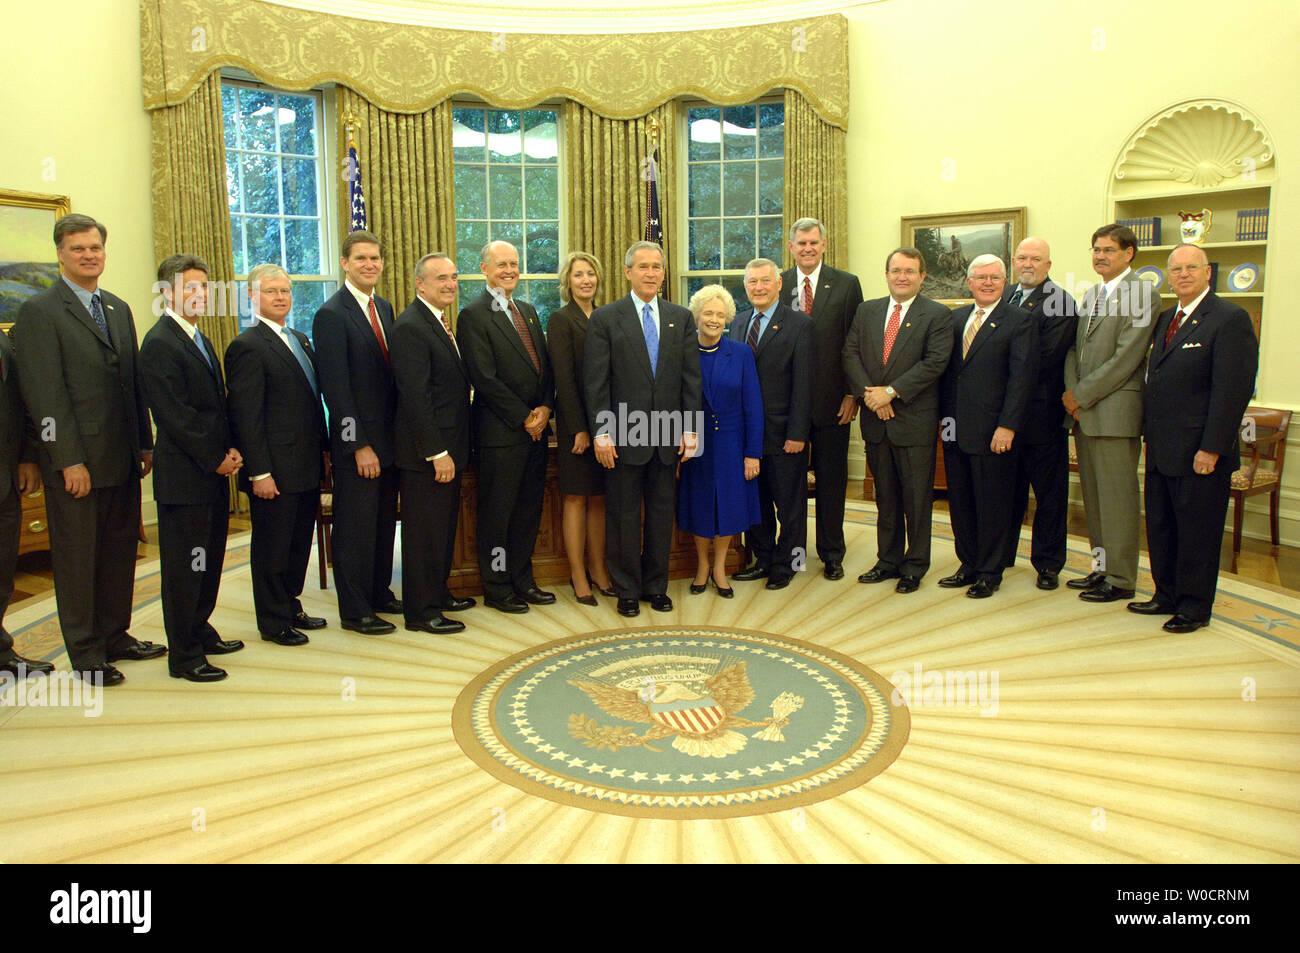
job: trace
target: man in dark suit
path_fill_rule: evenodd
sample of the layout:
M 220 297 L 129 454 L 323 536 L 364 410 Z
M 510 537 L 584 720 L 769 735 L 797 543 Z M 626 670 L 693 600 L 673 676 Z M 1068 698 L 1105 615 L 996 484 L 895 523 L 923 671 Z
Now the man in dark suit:
M 888 254 L 885 275 L 891 294 L 859 305 L 844 351 L 844 372 L 851 389 L 864 404 L 861 426 L 867 460 L 875 481 L 878 539 L 877 565 L 859 577 L 859 582 L 874 583 L 897 578 L 896 591 L 906 593 L 915 592 L 930 563 L 933 484 L 938 433 L 938 381 L 946 368 L 953 345 L 950 309 L 918 294 L 925 277 L 924 257 L 918 250 L 905 246 Z
M 163 613 L 169 648 L 170 675 L 196 682 L 220 681 L 228 673 L 208 663 L 207 654 L 227 654 L 244 648 L 242 640 L 223 640 L 209 620 L 216 603 L 224 563 L 229 517 L 229 475 L 240 468 L 243 458 L 234 447 L 229 425 L 225 386 L 219 360 L 208 339 L 197 327 L 198 318 L 206 311 L 208 265 L 195 255 L 179 254 L 167 258 L 159 265 L 157 290 L 165 303 L 164 313 L 145 336 L 141 346 L 141 383 L 157 428 L 153 490 L 157 506 Z
M 458 345 L 474 389 L 474 441 L 479 460 L 476 529 L 478 559 L 486 605 L 506 613 L 523 613 L 532 605 L 553 604 L 555 594 L 540 590 L 533 576 L 532 555 L 542 517 L 550 416 L 554 407 L 554 377 L 541 325 L 532 306 L 513 297 L 520 275 L 518 251 L 506 241 L 492 241 L 481 250 L 481 265 L 488 284 L 483 293 L 460 311 L 457 324 Z
M 405 623 L 408 630 L 447 634 L 464 630 L 464 623 L 443 617 L 443 611 L 462 611 L 475 605 L 474 599 L 455 597 L 447 587 L 454 551 L 462 475 L 469 461 L 471 421 L 470 380 L 447 317 L 458 292 L 458 276 L 454 262 L 442 252 L 422 256 L 414 269 L 417 297 L 399 316 L 392 334 L 393 369 L 399 393 L 396 427 L 396 456 L 403 509 L 402 560 Z
M 1210 267 L 1204 250 L 1184 243 L 1171 252 L 1168 262 L 1169 280 L 1179 302 L 1159 315 L 1148 370 L 1144 426 L 1147 445 L 1145 491 L 1147 537 L 1155 594 L 1150 601 L 1128 603 L 1128 609 L 1141 614 L 1172 614 L 1163 630 L 1183 634 L 1209 624 L 1215 593 L 1231 475 L 1239 461 L 1238 430 L 1254 389 L 1258 360 L 1258 342 L 1246 311 L 1209 291 Z
M 263 640 L 289 646 L 306 644 L 309 638 L 299 630 L 324 628 L 326 619 L 306 615 L 300 601 L 307 568 L 324 467 L 328 459 L 328 440 L 313 351 L 306 335 L 284 324 L 292 307 L 291 282 L 283 267 L 265 263 L 250 270 L 248 284 L 254 312 L 253 324 L 228 345 L 225 358 L 232 435 L 245 461 L 239 476 L 240 488 L 249 494 L 252 531 L 250 562 L 257 625 Z
M 158 658 L 167 652 L 164 646 L 138 641 L 127 633 L 131 617 L 136 551 L 140 524 L 141 478 L 152 469 L 152 430 L 137 375 L 138 345 L 132 313 L 125 302 L 97 286 L 106 263 L 106 228 L 87 215 L 71 214 L 55 223 L 54 240 L 63 275 L 51 287 L 22 303 L 14 330 L 22 393 L 37 433 L 51 543 L 51 558 L 61 630 L 73 669 L 110 686 L 125 680 L 112 662 Z
M 1137 249 L 1137 238 L 1129 227 L 1115 223 L 1098 228 L 1092 236 L 1093 268 L 1103 280 L 1088 290 L 1080 303 L 1075 342 L 1067 356 L 1062 403 L 1074 428 L 1081 484 L 1095 569 L 1087 577 L 1067 581 L 1067 587 L 1080 589 L 1081 600 L 1100 603 L 1133 598 L 1137 578 L 1140 507 L 1137 466 L 1141 450 L 1144 386 L 1147 354 L 1161 302 L 1152 285 L 1135 276 L 1130 265 Z
M 858 400 L 843 375 L 844 344 L 863 296 L 858 276 L 823 264 L 827 244 L 824 226 L 817 219 L 801 218 L 791 226 L 789 247 L 796 266 L 782 273 L 781 301 L 810 316 L 812 328 L 811 462 L 815 475 L 815 529 L 817 553 L 824 565 L 823 575 L 833 581 L 844 577 L 842 564 L 846 550 L 843 526 L 847 481 L 847 455 L 852 421 L 858 410 Z
M 1035 326 L 1023 311 L 1001 300 L 1006 280 L 1004 262 L 994 254 L 981 254 L 968 265 L 967 282 L 975 302 L 952 313 L 953 351 L 940 384 L 940 416 L 952 529 L 960 565 L 957 572 L 938 581 L 942 588 L 966 587 L 969 598 L 988 598 L 1000 585 L 1006 556 L 1017 529 L 1011 518 L 1018 456 L 1017 434 L 1021 431 L 1035 380 L 1038 342 Z
M 1015 563 L 1020 527 L 1025 515 L 1031 485 L 1035 496 L 1035 512 L 1032 530 L 1031 563 L 1038 574 L 1036 583 L 1039 589 L 1056 589 L 1066 556 L 1069 475 L 1068 432 L 1061 424 L 1060 395 L 1064 393 L 1064 364 L 1076 335 L 1076 305 L 1072 296 L 1049 278 L 1050 248 L 1044 240 L 1029 236 L 1018 245 L 1012 263 L 1019 284 L 1008 288 L 1003 300 L 1027 312 L 1038 333 L 1038 372 L 1023 427 L 1016 436 L 1017 468 L 1012 516 L 1013 531 L 1005 564 L 1008 569 Z
M 394 429 L 397 400 L 389 343 L 394 321 L 392 305 L 374 292 L 384 265 L 379 239 L 367 231 L 354 231 L 343 241 L 341 263 L 345 283 L 315 314 L 312 335 L 321 390 L 328 408 L 333 487 L 333 567 L 342 627 L 366 634 L 386 634 L 396 627 L 374 613 L 401 613 L 404 607 L 391 590 L 393 553 L 398 504 L 398 472 L 394 462 Z
M 763 399 L 764 421 L 763 455 L 757 480 L 763 521 L 750 528 L 745 539 L 755 559 L 753 566 L 732 576 L 743 581 L 767 577 L 766 588 L 775 590 L 787 587 L 794 573 L 804 568 L 806 558 L 807 524 L 806 448 L 810 427 L 813 353 L 810 318 L 779 301 L 781 279 L 777 265 L 768 259 L 755 259 L 746 266 L 744 286 L 754 312 L 732 322 L 730 337 L 746 343 L 754 350 Z M 780 538 L 776 535 L 779 518 Z
M 12 638 L 3 626 L 3 618 L 13 592 L 21 529 L 21 496 L 39 490 L 41 483 L 40 471 L 35 461 L 37 452 L 35 435 L 21 398 L 14 349 L 8 335 L 0 332 L 0 671 L 18 676 L 34 672 L 49 673 L 55 667 L 47 662 L 24 658 L 15 651 Z
M 645 599 L 655 611 L 672 611 L 672 602 L 666 593 L 674 514 L 675 471 L 679 457 L 691 456 L 697 447 L 702 405 L 702 383 L 698 342 L 692 313 L 657 296 L 665 276 L 663 249 L 654 242 L 633 242 L 625 256 L 625 272 L 632 294 L 592 311 L 584 356 L 585 389 L 594 453 L 607 472 L 607 560 L 621 616 L 639 615 L 638 599 Z

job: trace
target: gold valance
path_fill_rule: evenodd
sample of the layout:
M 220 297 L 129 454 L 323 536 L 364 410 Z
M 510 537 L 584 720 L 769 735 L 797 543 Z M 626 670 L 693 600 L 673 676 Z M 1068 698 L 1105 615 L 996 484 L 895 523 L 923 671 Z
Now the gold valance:
M 741 104 L 778 89 L 798 90 L 822 120 L 847 129 L 848 101 L 847 21 L 839 14 L 768 24 L 705 31 L 618 35 L 510 34 L 441 29 L 365 20 L 247 0 L 141 0 L 142 82 L 145 108 L 153 110 L 185 101 L 212 71 L 227 67 L 242 69 L 273 86 L 297 91 L 333 82 L 348 86 L 376 105 L 393 112 L 419 113 L 456 94 L 467 94 L 500 108 L 523 108 L 557 96 L 576 101 L 606 117 L 622 120 L 642 116 L 671 99 L 697 95 L 719 105 Z

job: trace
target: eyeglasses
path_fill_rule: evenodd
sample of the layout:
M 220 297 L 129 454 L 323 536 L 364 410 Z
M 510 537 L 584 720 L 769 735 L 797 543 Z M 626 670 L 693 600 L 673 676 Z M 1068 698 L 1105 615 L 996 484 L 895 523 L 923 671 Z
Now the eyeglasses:
M 913 277 L 919 275 L 920 271 L 914 268 L 908 269 L 890 268 L 886 274 L 891 277 Z

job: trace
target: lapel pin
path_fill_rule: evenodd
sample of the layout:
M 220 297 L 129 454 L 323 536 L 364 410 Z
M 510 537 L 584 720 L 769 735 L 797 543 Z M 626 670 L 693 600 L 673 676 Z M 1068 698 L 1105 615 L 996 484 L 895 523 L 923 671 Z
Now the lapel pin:
M 910 322 L 905 322 L 904 326 L 906 327 L 910 327 Z
M 671 323 L 669 323 L 668 326 L 670 329 L 675 327 L 675 324 Z
M 110 304 L 105 304 L 109 311 L 110 310 L 114 310 L 114 306 Z

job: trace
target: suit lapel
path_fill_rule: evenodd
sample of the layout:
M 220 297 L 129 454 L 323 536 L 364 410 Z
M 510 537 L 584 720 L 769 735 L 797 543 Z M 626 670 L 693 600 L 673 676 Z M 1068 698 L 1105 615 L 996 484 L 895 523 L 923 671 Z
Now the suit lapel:
M 197 361 L 210 376 L 217 380 L 215 369 L 216 365 L 215 360 L 210 364 L 204 358 L 193 338 L 188 335 L 184 331 L 170 315 L 165 312 L 160 319 L 168 323 L 165 325 L 176 338 L 178 344 L 193 361 Z M 208 347 L 204 336 L 205 348 Z M 210 348 L 208 348 L 210 357 Z
M 340 303 L 345 313 L 362 332 L 364 337 L 369 340 L 369 346 L 380 361 L 384 360 L 379 341 L 375 334 L 368 315 L 361 307 L 349 288 L 345 285 L 337 294 L 342 298 Z M 391 324 L 384 321 L 384 310 L 376 303 L 376 311 L 386 336 L 391 335 Z
M 60 293 L 66 309 L 70 315 L 85 327 L 107 348 L 114 350 L 113 346 L 105 336 L 87 309 L 83 306 L 78 298 L 60 277 L 58 284 Z M 101 291 L 101 303 L 105 305 L 105 318 L 106 324 L 112 325 L 111 314 L 107 307 L 106 299 Z
M 1161 350 L 1156 357 L 1156 364 L 1160 363 L 1172 352 L 1180 348 L 1191 335 L 1203 325 L 1211 321 L 1215 312 L 1214 304 L 1208 294 L 1192 313 L 1185 316 L 1174 337 L 1167 347 L 1164 344 L 1164 336 L 1167 332 L 1168 324 L 1163 329 L 1156 331 L 1160 336 L 1158 342 Z M 1174 310 L 1170 316 L 1170 324 L 1176 315 L 1179 306 L 1175 305 Z
M 299 380 L 311 395 L 313 399 L 318 399 L 310 381 L 294 355 L 278 332 L 273 331 L 259 320 L 256 329 L 264 339 L 266 345 L 275 356 L 291 369 L 295 379 Z M 310 361 L 315 372 L 315 364 L 310 352 L 304 347 Z
M 994 333 L 998 325 L 997 323 L 1003 310 L 1002 304 L 998 304 L 984 319 L 967 353 L 963 359 L 964 362 L 969 360 L 975 353 Z M 958 336 L 958 347 L 962 337 L 964 337 L 964 321 L 963 326 Z M 967 321 L 975 309 L 972 305 L 972 310 L 967 313 Z
M 456 345 L 446 328 L 430 308 L 426 305 L 422 305 L 424 319 L 430 326 L 434 338 L 440 342 L 442 347 L 446 350 L 448 358 L 455 364 L 468 386 L 469 378 L 467 369 Z
M 891 357 L 897 353 L 900 345 L 906 337 L 910 336 L 913 323 L 912 318 L 913 313 L 918 303 L 918 297 L 914 297 L 910 305 L 902 314 L 898 331 L 891 349 Z M 886 296 L 884 306 L 884 315 L 882 320 L 870 322 L 872 333 L 879 335 L 878 347 L 874 348 L 873 353 L 880 355 L 883 369 L 884 365 L 883 358 L 884 330 L 887 325 L 889 315 L 892 311 L 891 299 Z
M 723 346 L 722 340 L 726 340 L 725 335 L 718 345 L 720 349 L 717 355 L 713 374 L 703 376 L 703 389 L 709 407 L 716 408 L 720 405 L 714 400 L 714 383 L 726 375 L 726 367 L 731 358 L 732 349 Z
M 648 347 L 645 338 L 641 315 L 633 302 L 633 296 L 630 294 L 619 299 L 618 306 L 624 314 L 623 330 L 629 350 L 637 356 L 638 362 L 647 377 L 653 381 L 655 374 L 650 362 Z M 660 349 L 663 345 L 663 335 L 661 331 L 660 336 Z
M 492 319 L 498 330 L 513 347 L 527 366 L 531 368 L 533 364 L 526 347 L 513 322 L 513 317 L 507 308 L 503 307 L 491 293 L 485 290 L 483 294 L 485 306 L 489 309 Z M 532 324 L 525 317 L 526 326 Z M 521 317 L 524 312 L 520 309 Z

